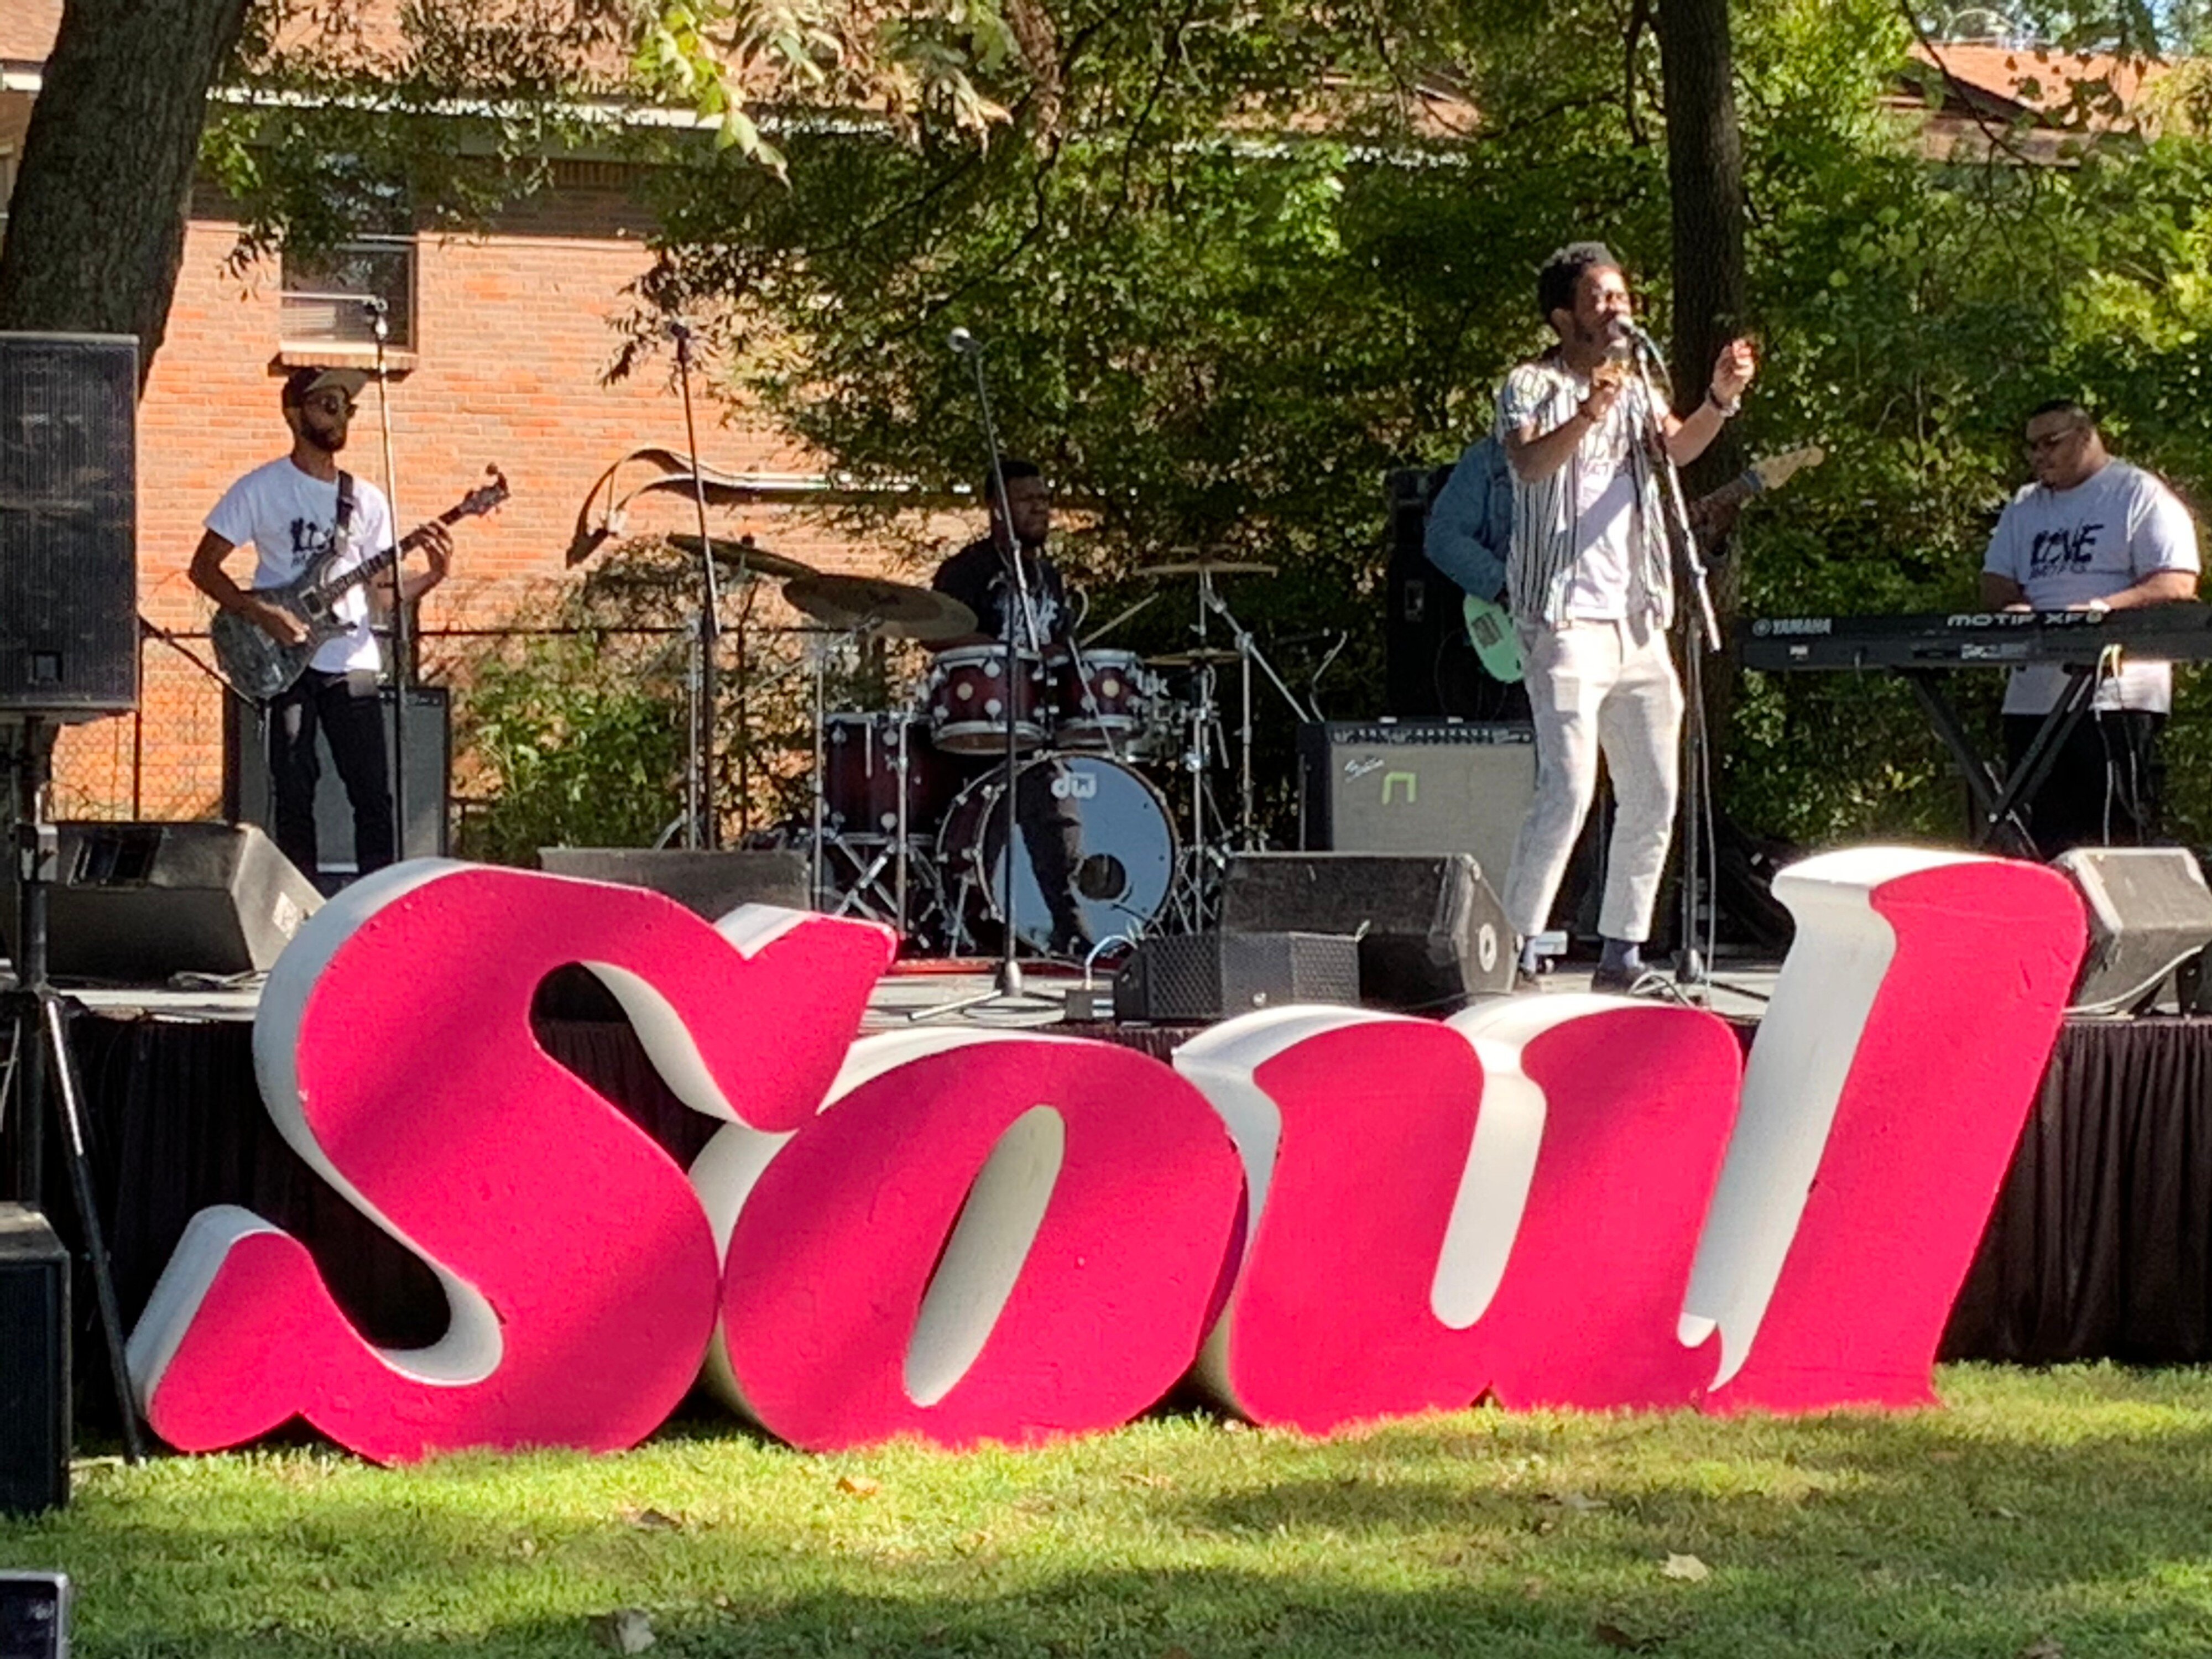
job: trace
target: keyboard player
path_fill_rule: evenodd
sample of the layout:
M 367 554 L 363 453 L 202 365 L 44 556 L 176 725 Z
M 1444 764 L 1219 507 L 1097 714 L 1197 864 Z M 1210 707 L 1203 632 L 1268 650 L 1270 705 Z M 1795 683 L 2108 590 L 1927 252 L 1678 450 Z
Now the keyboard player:
M 2033 480 L 2005 507 L 1989 544 L 1980 578 L 1982 601 L 1991 608 L 2124 610 L 2193 599 L 2200 568 L 2197 532 L 2187 509 L 2160 478 L 2108 453 L 2093 415 L 2080 403 L 2062 399 L 2041 404 L 2027 417 L 2025 434 Z M 2078 721 L 2028 808 L 2028 823 L 2039 852 L 2045 859 L 2076 844 L 2137 844 L 2157 834 L 2160 777 L 2156 742 L 2172 700 L 2169 664 L 2127 659 L 2116 674 L 2101 672 L 2089 714 Z M 2008 758 L 2016 769 L 2043 720 L 2063 695 L 2067 671 L 2059 665 L 2033 665 L 2014 670 L 2002 707 Z

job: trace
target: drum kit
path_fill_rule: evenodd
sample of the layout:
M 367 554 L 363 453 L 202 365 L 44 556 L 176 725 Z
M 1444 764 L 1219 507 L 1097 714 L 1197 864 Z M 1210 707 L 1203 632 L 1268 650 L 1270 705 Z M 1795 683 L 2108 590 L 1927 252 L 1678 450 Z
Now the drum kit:
M 885 921 L 927 949 L 970 956 L 998 947 L 1007 927 L 1029 954 L 1073 957 L 1161 931 L 1202 927 L 1212 912 L 1217 878 L 1233 846 L 1255 846 L 1251 768 L 1253 671 L 1256 664 L 1304 714 L 1214 589 L 1223 578 L 1275 574 L 1271 565 L 1204 558 L 1155 567 L 1147 575 L 1198 583 L 1198 617 L 1190 649 L 1159 657 L 1071 638 L 1041 651 L 968 641 L 978 630 L 966 605 L 934 590 L 870 578 L 803 574 L 783 582 L 785 598 L 815 626 L 814 764 L 811 821 L 798 835 L 811 854 L 817 908 Z M 925 676 L 903 707 L 830 709 L 825 664 L 840 641 L 908 641 L 937 648 Z M 1217 678 L 1228 666 L 1241 668 L 1240 799 L 1233 827 L 1213 798 L 1212 773 L 1227 755 Z M 1010 724 L 1012 782 L 1024 830 L 1006 858 Z M 1215 618 L 1227 622 L 1230 644 L 1207 631 Z M 1052 820 L 1046 834 L 1033 834 L 1032 816 Z M 1152 601 L 1148 599 L 1107 625 L 1106 633 Z

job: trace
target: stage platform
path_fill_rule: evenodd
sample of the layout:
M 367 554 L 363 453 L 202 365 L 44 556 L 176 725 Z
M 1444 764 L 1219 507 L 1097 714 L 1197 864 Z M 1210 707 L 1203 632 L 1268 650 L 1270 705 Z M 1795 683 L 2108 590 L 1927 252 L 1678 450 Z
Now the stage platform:
M 2212 1362 L 2212 1018 L 2159 1016 L 2068 1022 L 1944 1340 L 1945 1357 L 2031 1363 L 2102 1358 L 2148 1364 Z M 343 1307 L 374 1340 L 397 1346 L 434 1341 L 444 1327 L 444 1303 L 430 1273 L 333 1195 L 276 1134 L 260 1103 L 250 1054 L 256 987 L 173 987 L 72 991 L 83 1011 L 72 1025 L 88 1098 L 90 1144 L 126 1326 L 138 1315 L 191 1214 L 213 1203 L 240 1204 L 308 1242 Z M 542 1000 L 536 1028 L 546 1051 L 618 1105 L 680 1162 L 688 1163 L 717 1127 L 670 1096 L 623 1020 L 554 1014 Z M 1054 1030 L 1132 1046 L 1164 1059 L 1200 1027 L 1065 1024 L 1056 995 L 1081 975 L 1042 968 L 1029 974 L 1039 1001 L 945 1017 L 951 1026 Z M 931 967 L 884 979 L 872 1000 L 865 1029 L 891 1030 L 993 987 L 989 964 Z M 1776 977 L 1773 964 L 1729 963 L 1717 973 L 1711 1006 L 1749 1041 Z M 89 1284 L 76 1298 L 79 1400 L 95 1421 L 108 1414 Z M 49 1136 L 46 1190 L 58 1227 L 75 1231 L 56 1144 Z M 1587 989 L 1587 970 L 1547 976 L 1550 992 Z

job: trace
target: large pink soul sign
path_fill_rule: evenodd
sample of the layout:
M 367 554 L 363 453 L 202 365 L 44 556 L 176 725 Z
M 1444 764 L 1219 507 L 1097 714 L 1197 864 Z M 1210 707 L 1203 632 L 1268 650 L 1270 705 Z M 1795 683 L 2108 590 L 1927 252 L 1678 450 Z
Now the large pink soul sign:
M 242 1444 L 298 1416 L 364 1456 L 396 1462 L 464 1446 L 627 1448 L 653 1432 L 701 1373 L 736 1408 L 796 1446 L 834 1449 L 909 1434 L 953 1447 L 1110 1429 L 1186 1376 L 1246 1419 L 1310 1431 L 1468 1404 L 1793 1411 L 1929 1402 L 1934 1352 L 2050 1052 L 2085 939 L 2073 888 L 2041 866 L 1906 849 L 1867 848 L 1813 858 L 1778 878 L 1798 936 L 1747 1062 L 1727 1028 L 1705 1012 L 1592 995 L 1505 998 L 1437 1023 L 1334 1007 L 1271 1010 L 1218 1025 L 1163 1064 L 1112 1044 L 1031 1034 L 855 1035 L 896 941 L 877 926 L 748 906 L 712 927 L 652 893 L 439 860 L 400 865 L 359 884 L 313 919 L 270 975 L 253 1034 L 258 1078 L 279 1131 L 338 1193 L 432 1269 L 447 1295 L 449 1329 L 428 1349 L 380 1350 L 350 1326 L 300 1242 L 235 1206 L 195 1217 L 129 1342 L 130 1376 L 155 1432 L 188 1451 Z M 610 986 L 672 1093 L 724 1125 L 688 1172 L 536 1043 L 528 1006 L 545 975 L 574 962 Z

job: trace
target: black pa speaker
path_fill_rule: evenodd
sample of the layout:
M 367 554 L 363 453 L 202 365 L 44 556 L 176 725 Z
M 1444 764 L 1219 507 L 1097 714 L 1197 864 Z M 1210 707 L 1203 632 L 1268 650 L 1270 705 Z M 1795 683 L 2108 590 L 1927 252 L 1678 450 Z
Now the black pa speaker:
M 443 686 L 410 686 L 403 757 L 406 769 L 400 857 L 441 857 L 447 854 L 451 775 L 450 692 Z M 228 694 L 223 698 L 224 772 L 223 809 L 226 818 L 274 831 L 274 802 L 268 756 L 268 718 L 265 708 Z M 317 751 L 320 772 L 316 792 L 317 860 L 324 872 L 356 872 L 353 816 L 325 737 L 318 732 Z M 387 750 L 398 693 L 387 684 L 380 692 Z
M 1358 937 L 1361 1000 L 1410 1012 L 1449 1012 L 1473 996 L 1510 992 L 1515 963 L 1514 940 L 1499 904 L 1472 857 L 1301 853 L 1242 854 L 1231 858 L 1223 884 L 1220 926 L 1232 933 L 1295 929 Z
M 1212 1022 L 1262 1008 L 1317 1003 L 1357 1005 L 1360 991 L 1358 945 L 1352 937 L 1294 932 L 1209 933 L 1156 938 L 1142 942 L 1116 972 L 1114 982 L 1115 1015 L 1121 1023 L 1182 1024 Z
M 33 1514 L 64 1505 L 69 1499 L 71 1428 L 70 1398 L 70 1255 L 41 1213 L 18 1203 L 0 1204 L 0 1513 Z
M 2193 853 L 2177 848 L 2078 848 L 2063 854 L 2052 862 L 2076 884 L 2083 897 L 2089 928 L 2089 947 L 2069 1006 L 2073 1012 L 2111 1012 L 2129 1010 L 2157 991 L 2166 976 L 2212 942 L 2212 893 Z
M 137 386 L 137 343 L 130 337 L 0 333 L 0 713 L 78 721 L 131 710 L 137 703 L 135 408 Z
M 0 1659 L 69 1659 L 72 1584 L 66 1573 L 0 1571 Z
M 49 891 L 49 969 L 57 976 L 153 986 L 179 972 L 231 976 L 267 970 L 322 900 L 316 890 L 257 827 L 213 823 L 130 823 L 71 821 L 58 824 L 56 871 Z M 9 939 L 16 937 L 12 896 L 9 896 Z
M 791 851 L 604 848 L 539 848 L 539 865 L 546 873 L 651 889 L 712 921 L 745 902 L 769 904 L 796 910 L 809 910 L 809 865 L 805 854 Z

